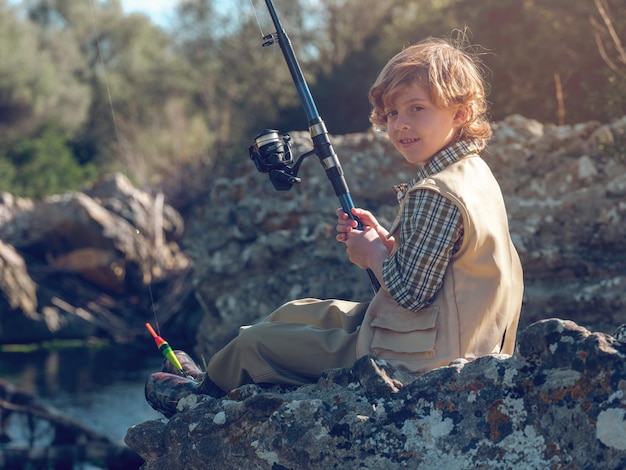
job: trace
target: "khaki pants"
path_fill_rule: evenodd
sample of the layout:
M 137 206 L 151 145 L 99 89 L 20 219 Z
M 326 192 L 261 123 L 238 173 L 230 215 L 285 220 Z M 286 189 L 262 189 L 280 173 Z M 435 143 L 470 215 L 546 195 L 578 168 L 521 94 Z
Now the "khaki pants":
M 325 369 L 351 367 L 356 360 L 356 343 L 359 329 L 368 304 L 337 300 L 300 299 L 281 306 L 260 323 L 240 328 L 239 335 L 212 357 L 207 368 L 208 375 L 217 385 L 227 392 L 245 383 L 265 383 L 299 385 L 315 382 Z

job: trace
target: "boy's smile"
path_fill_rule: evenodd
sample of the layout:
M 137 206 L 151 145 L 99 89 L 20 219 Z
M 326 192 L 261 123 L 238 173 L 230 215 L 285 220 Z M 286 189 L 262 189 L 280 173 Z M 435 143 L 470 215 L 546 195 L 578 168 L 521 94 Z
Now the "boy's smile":
M 453 141 L 459 128 L 463 123 L 467 114 L 458 106 L 442 109 L 437 107 L 431 100 L 427 89 L 416 82 L 401 89 L 391 97 L 384 110 L 387 118 L 387 132 L 394 146 L 404 157 L 408 162 L 416 164 L 426 162 L 435 154 Z

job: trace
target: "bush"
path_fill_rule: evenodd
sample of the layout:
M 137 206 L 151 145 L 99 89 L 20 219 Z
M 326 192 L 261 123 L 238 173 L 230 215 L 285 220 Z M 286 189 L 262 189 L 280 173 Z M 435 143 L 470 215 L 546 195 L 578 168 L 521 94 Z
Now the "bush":
M 38 137 L 30 139 L 26 138 L 21 139 L 8 150 L 5 157 L 0 156 L 0 184 L 3 190 L 18 196 L 26 197 L 39 198 L 49 195 L 77 189 L 86 183 L 95 179 L 97 175 L 96 167 L 89 164 L 81 166 L 73 154 L 64 137 L 53 129 L 47 128 Z

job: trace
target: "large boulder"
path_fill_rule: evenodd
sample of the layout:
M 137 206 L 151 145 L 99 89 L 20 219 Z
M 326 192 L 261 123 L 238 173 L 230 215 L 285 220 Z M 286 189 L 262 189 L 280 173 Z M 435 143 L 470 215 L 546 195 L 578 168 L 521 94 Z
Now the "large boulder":
M 511 116 L 495 125 L 494 140 L 489 147 L 487 158 L 501 182 L 508 206 L 511 230 L 524 266 L 526 291 L 522 316 L 526 324 L 548 316 L 571 319 L 589 327 L 610 329 L 626 321 L 626 238 L 624 234 L 626 217 L 626 117 L 604 125 L 592 122 L 569 126 L 546 125 L 518 116 Z
M 48 197 L 40 201 L 20 199 L 4 193 L 0 205 L 0 343 L 36 341 L 54 338 L 86 338 L 92 336 L 104 336 L 120 342 L 130 342 L 156 309 L 167 306 L 161 317 L 165 320 L 180 303 L 177 299 L 171 303 L 158 287 L 172 278 L 180 279 L 175 297 L 180 297 L 180 291 L 189 293 L 188 280 L 190 261 L 177 244 L 183 232 L 182 218 L 173 208 L 164 203 L 162 195 L 152 196 L 133 187 L 123 175 L 116 174 L 106 177 L 89 190 Z
M 401 373 L 383 362 L 370 357 L 361 358 L 351 369 L 329 370 L 314 384 L 292 389 L 265 389 L 252 385 L 233 390 L 223 399 L 192 395 L 179 401 L 179 412 L 170 419 L 151 421 L 131 427 L 124 441 L 145 460 L 144 470 L 187 469 L 238 469 L 365 468 L 371 469 L 430 468 L 461 469 L 588 468 L 623 469 L 626 465 L 626 344 L 604 333 L 592 333 L 570 321 L 548 319 L 531 325 L 520 334 L 518 348 L 513 356 L 490 355 L 468 362 L 458 361 L 415 378 Z
M 0 308 L 4 310 L 20 310 L 27 315 L 31 315 L 36 312 L 37 307 L 36 286 L 28 274 L 25 261 L 12 246 L 6 244 L 0 240 L 0 292 L 4 293 L 0 298 Z

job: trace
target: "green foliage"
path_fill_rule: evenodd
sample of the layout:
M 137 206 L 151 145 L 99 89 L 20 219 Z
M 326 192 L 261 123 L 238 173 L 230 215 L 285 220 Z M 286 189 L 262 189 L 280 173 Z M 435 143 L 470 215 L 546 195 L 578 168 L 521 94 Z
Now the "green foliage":
M 282 110 L 297 103 L 297 94 L 286 66 L 277 46 L 263 48 L 256 16 L 250 7 L 249 0 L 234 2 L 231 11 L 224 12 L 216 8 L 213 2 L 202 0 L 183 2 L 179 8 L 180 23 L 174 29 L 174 41 L 177 53 L 193 66 L 192 70 L 195 111 L 204 115 L 208 127 L 215 135 L 211 152 L 219 158 L 218 162 L 229 164 L 234 160 L 240 160 L 247 155 L 247 147 L 254 136 L 263 128 L 272 127 L 278 122 Z M 296 24 L 303 24 L 298 1 L 290 4 L 285 16 Z M 259 13 L 259 20 L 267 33 L 267 20 Z
M 0 3 L 0 83 L 0 143 L 7 145 L 20 136 L 36 134 L 46 122 L 53 119 L 59 131 L 69 136 L 76 132 L 84 123 L 90 100 L 90 89 L 77 78 L 77 71 L 84 67 L 76 44 L 68 33 L 62 30 L 46 31 L 26 21 Z
M 14 183 L 16 172 L 15 166 L 10 162 L 8 158 L 0 156 L 0 192 L 5 192 L 3 191 L 11 192 L 12 186 Z
M 49 128 L 44 130 L 40 136 L 32 139 L 24 138 L 19 140 L 9 149 L 5 158 L 0 158 L 0 170 L 4 176 L 0 180 L 3 190 L 19 196 L 39 198 L 49 194 L 55 194 L 79 188 L 86 182 L 94 180 L 97 175 L 96 167 L 89 164 L 82 166 L 75 159 L 63 136 L 55 130 Z

